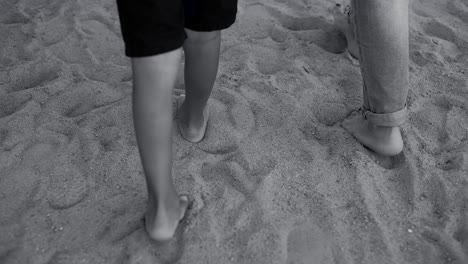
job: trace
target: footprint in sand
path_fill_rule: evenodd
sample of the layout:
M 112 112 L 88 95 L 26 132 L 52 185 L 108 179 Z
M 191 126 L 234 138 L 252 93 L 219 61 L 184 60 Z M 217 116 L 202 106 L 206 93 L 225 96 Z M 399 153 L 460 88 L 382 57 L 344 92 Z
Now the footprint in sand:
M 215 154 L 225 154 L 233 152 L 237 150 L 241 141 L 250 134 L 251 131 L 254 126 L 254 119 L 253 114 L 247 101 L 239 94 L 237 92 L 226 89 L 220 89 L 213 92 L 213 95 L 208 104 L 210 115 L 205 136 L 203 140 L 195 146 L 208 153 Z
M 216 162 L 204 163 L 200 174 L 210 187 L 212 194 L 204 199 L 210 199 L 205 203 L 214 203 L 214 210 L 215 214 L 219 214 L 224 221 L 219 221 L 216 225 L 222 230 L 228 230 L 228 239 L 225 243 L 231 244 L 236 248 L 243 248 L 256 234 L 261 235 L 259 226 L 265 227 L 263 221 L 264 213 L 258 209 L 259 205 L 256 194 L 260 189 L 265 178 L 276 166 L 276 161 L 272 158 L 260 155 L 254 155 L 251 157 L 247 157 L 241 152 L 236 152 L 224 156 L 223 160 Z M 223 205 L 223 203 L 228 203 L 228 205 Z
M 222 176 L 223 181 L 240 193 L 244 195 L 250 196 L 251 191 L 254 189 L 251 182 L 245 177 L 245 172 L 243 168 L 238 164 L 234 162 L 227 163 L 225 162 L 220 162 L 214 164 L 204 163 L 201 169 L 201 174 L 204 179 L 210 182 L 216 181 L 220 179 L 220 175 L 224 175 Z M 223 184 L 222 188 L 224 188 L 225 185 Z
M 69 264 L 75 263 L 79 264 L 84 263 L 104 263 L 107 261 L 106 260 L 98 255 L 94 254 L 89 254 L 82 252 L 71 252 L 68 250 L 63 251 L 57 252 L 53 255 L 52 256 L 47 264 Z
M 47 47 L 58 43 L 64 39 L 69 36 L 69 35 L 73 30 L 73 21 L 72 23 L 73 17 L 67 18 L 72 21 L 63 21 L 63 17 L 56 17 L 51 20 L 44 23 L 41 23 L 36 26 L 35 33 L 38 40 L 40 40 L 43 46 Z
M 269 32 L 274 24 L 275 24 L 273 19 L 269 13 L 264 5 L 260 3 L 256 3 L 248 5 L 242 9 L 242 19 L 238 19 L 239 34 L 246 35 L 254 39 L 265 39 L 269 37 Z
M 445 57 L 444 59 L 440 54 L 432 52 L 423 51 L 423 48 L 419 49 L 421 50 L 416 50 L 410 53 L 410 60 L 417 65 L 421 67 L 423 67 L 429 64 L 435 64 L 440 66 L 444 65 L 445 61 Z
M 410 28 L 410 40 L 409 38 L 410 46 L 410 60 L 419 67 L 423 67 L 429 64 L 429 65 L 434 64 L 438 66 L 443 66 L 447 63 L 447 59 L 451 59 L 449 57 L 445 56 L 448 51 L 449 53 L 451 49 L 446 49 L 446 43 L 440 46 L 440 41 L 436 38 L 431 37 L 427 37 L 427 34 L 422 34 L 418 31 Z M 450 48 L 457 49 L 456 45 L 449 43 Z M 457 50 L 453 53 L 456 54 Z
M 424 18 L 431 18 L 439 16 L 440 15 L 436 12 L 445 8 L 443 6 L 445 1 L 433 0 L 427 1 L 429 0 L 412 0 L 414 1 L 410 1 L 410 10 L 415 13 L 415 14 Z
M 269 227 L 267 223 L 263 222 L 264 213 L 262 210 L 258 210 L 261 206 L 258 202 L 244 201 L 237 207 L 228 211 L 221 209 L 217 215 L 224 216 L 228 221 L 219 221 L 218 224 L 224 227 L 222 232 L 226 232 L 225 230 L 230 230 L 226 233 L 231 234 L 224 242 L 230 244 L 233 248 L 242 249 L 257 237 L 262 235 Z M 275 231 L 270 230 L 271 234 Z
M 84 33 L 84 44 L 87 48 L 89 53 L 96 61 L 105 62 L 116 65 L 124 66 L 128 66 L 124 57 L 119 55 L 121 52 L 122 46 L 120 34 L 120 29 L 117 30 L 114 26 L 113 22 L 105 18 L 105 14 L 100 14 L 101 11 L 96 10 L 88 16 L 87 16 L 85 20 L 78 21 L 78 26 Z
M 115 196 L 102 203 L 101 205 L 107 207 L 106 214 L 103 209 L 99 211 L 104 215 L 97 216 L 102 218 L 100 222 L 101 226 L 97 232 L 96 239 L 105 243 L 114 243 L 125 240 L 130 237 L 136 232 L 143 228 L 142 215 L 146 208 L 145 205 L 141 199 L 134 199 L 135 196 L 129 199 L 125 197 L 125 194 Z
M 465 102 L 461 102 L 459 106 L 455 105 L 447 112 L 446 125 L 447 133 L 447 137 L 451 140 L 458 142 L 464 142 L 468 137 L 468 113 L 463 105 Z M 459 89 L 462 90 L 462 87 L 458 87 L 457 90 Z M 453 93 L 455 95 L 459 92 L 457 91 Z M 468 88 L 465 85 L 464 89 Z
M 420 109 L 414 110 L 410 118 L 411 123 L 415 125 L 415 129 L 418 134 L 417 139 L 420 143 L 428 152 L 433 153 L 441 152 L 441 146 L 447 137 L 447 132 L 446 128 L 447 120 L 447 114 L 452 106 L 443 98 L 439 98 L 430 104 L 426 104 L 426 106 Z
M 125 257 L 128 264 L 141 264 L 164 263 L 177 263 L 183 255 L 185 244 L 183 238 L 183 230 L 178 227 L 174 236 L 170 241 L 162 243 L 151 241 L 142 226 L 142 228 L 134 232 L 125 241 Z
M 458 18 L 465 23 L 468 24 L 468 1 L 453 0 L 449 0 L 447 4 L 447 11 L 452 15 Z
M 330 238 L 318 227 L 312 223 L 304 224 L 291 230 L 288 235 L 287 242 L 287 264 L 323 264 L 334 263 Z
M 70 2 L 56 0 L 44 1 L 34 1 L 29 0 L 25 1 L 9 1 L 12 2 L 17 2 L 16 6 L 25 14 L 30 17 L 37 17 L 40 11 L 40 21 L 48 21 L 58 16 L 65 15 L 70 15 L 69 11 L 74 3 Z
M 0 119 L 3 118 L 10 116 L 26 107 L 27 104 L 31 101 L 32 95 L 28 93 L 12 93 L 5 96 L 0 97 Z
M 2 260 L 2 263 L 8 264 L 9 263 L 19 263 L 16 257 L 20 251 L 19 250 L 22 246 L 26 232 L 26 228 L 27 226 L 16 219 L 10 223 L 6 225 L 2 223 L 0 225 L 0 234 L 3 234 L 0 237 L 0 260 Z
M 468 218 L 465 212 L 465 215 L 462 215 L 462 219 L 456 232 L 454 232 L 453 236 L 456 241 L 460 244 L 462 249 L 463 249 L 466 256 L 468 256 Z
M 394 170 L 403 167 L 406 163 L 406 157 L 404 153 L 403 152 L 396 156 L 389 157 L 387 156 L 380 155 L 372 151 L 371 150 L 372 155 L 374 158 L 376 162 L 376 164 L 385 169 L 390 170 Z
M 240 247 L 245 245 L 253 234 L 259 231 L 259 222 L 262 222 L 263 212 L 256 209 L 259 205 L 257 199 L 256 194 L 265 179 L 276 166 L 276 161 L 272 158 L 267 156 L 255 155 L 251 157 L 247 157 L 241 152 L 235 152 L 235 153 L 227 155 L 220 161 L 216 162 L 204 163 L 200 174 L 207 183 L 211 186 L 212 194 L 209 199 L 213 201 L 229 200 L 229 208 L 223 207 L 215 207 L 220 210 L 219 214 L 223 215 L 227 218 L 227 222 L 220 222 L 219 224 L 231 229 L 235 227 L 232 231 L 236 233 L 232 242 Z M 234 189 L 239 195 L 231 195 Z
M 95 109 L 95 108 L 94 104 L 90 101 L 83 101 L 79 103 L 75 105 L 75 106 L 65 113 L 65 116 L 72 118 L 78 117 L 86 114 L 90 112 Z
M 283 56 L 285 55 L 279 50 L 273 50 L 270 48 L 258 47 L 254 47 L 256 56 L 250 57 L 247 61 L 247 65 L 248 69 L 254 72 L 265 75 L 270 75 L 268 76 L 274 75 L 278 72 L 284 69 L 285 66 Z
M 40 187 L 40 178 L 33 170 L 24 168 L 23 169 L 5 170 L 0 173 L 0 209 L 1 213 L 0 222 L 0 226 L 19 219 L 22 213 L 31 206 L 32 202 Z
M 0 23 L 5 26 L 7 26 L 19 24 L 26 24 L 30 22 L 30 18 L 29 18 L 24 14 L 21 12 L 16 8 L 12 6 L 8 6 L 8 3 L 9 2 L 3 3 L 9 7 L 5 8 L 1 8 L 3 9 L 0 13 Z
M 60 142 L 54 139 L 42 139 L 33 142 L 28 146 L 24 150 L 22 154 L 23 158 L 23 162 L 28 165 L 32 165 L 37 164 L 45 160 L 51 159 L 56 154 L 60 147 Z
M 95 65 L 99 65 L 99 62 L 89 48 L 87 48 L 85 44 L 83 35 L 75 31 L 71 31 L 65 38 L 58 42 L 50 46 L 49 49 L 55 56 L 57 58 L 61 61 L 68 64 L 76 64 L 83 65 L 84 68 L 94 68 Z
M 329 52 L 337 54 L 345 51 L 346 47 L 346 39 L 342 33 L 324 18 L 312 16 L 308 17 L 294 17 L 286 14 L 273 7 L 267 6 L 260 3 L 255 3 L 245 7 L 239 26 L 241 32 L 256 39 L 264 39 L 269 37 L 276 42 L 283 42 L 287 39 L 289 35 L 292 35 L 301 41 L 305 44 L 314 44 Z M 276 26 L 279 23 L 280 27 Z
M 105 259 L 96 254 L 91 254 L 83 252 L 73 252 L 69 250 L 64 250 L 66 251 L 55 252 L 47 263 L 50 264 L 69 264 L 96 263 L 104 263 L 110 259 Z
M 247 159 L 242 152 L 235 152 L 235 153 L 228 155 L 221 161 L 213 163 L 204 163 L 201 169 L 201 175 L 206 181 L 218 184 L 220 180 L 225 181 L 227 185 L 232 187 L 248 199 L 254 199 L 253 195 L 265 178 L 276 166 L 276 162 L 273 158 L 266 156 L 261 156 L 261 158 L 255 157 Z M 220 178 L 219 175 L 225 175 Z
M 130 68 L 118 65 L 109 61 L 105 60 L 98 65 L 100 66 L 92 67 L 86 67 L 83 71 L 84 76 L 91 80 L 112 85 L 115 87 L 126 87 L 129 91 L 131 86 L 128 82 L 132 80 L 132 74 Z
M 396 204 L 398 208 L 395 208 L 395 214 L 405 214 L 412 211 L 414 207 L 415 193 L 415 183 L 419 171 L 415 163 L 416 162 L 407 161 L 404 155 L 398 156 L 391 160 L 390 168 L 386 168 L 387 170 L 383 173 L 383 177 L 375 177 L 379 181 L 377 185 L 379 190 L 378 193 L 382 194 L 381 198 L 383 204 L 386 201 L 396 201 L 396 203 L 392 202 L 391 205 Z M 381 167 L 383 165 L 378 163 Z
M 452 245 L 451 241 L 448 241 L 448 239 L 440 234 L 436 231 L 429 230 L 425 230 L 421 235 L 424 240 L 433 246 L 429 252 L 427 252 L 432 258 L 426 258 L 431 260 L 430 264 L 431 263 L 457 263 L 455 264 L 462 263 L 466 263 L 466 257 L 464 257 L 462 252 Z
M 93 111 L 110 105 L 124 99 L 126 95 L 121 91 L 100 85 L 100 86 L 93 84 L 88 83 L 80 85 L 58 96 L 46 104 L 46 109 L 58 112 L 63 116 L 69 118 L 75 118 L 83 116 Z
M 68 164 L 64 164 L 57 167 L 50 173 L 49 178 L 49 182 L 47 198 L 49 204 L 51 208 L 56 209 L 64 209 L 69 208 L 75 205 L 80 202 L 86 197 L 88 190 L 87 181 L 83 174 L 74 165 Z
M 413 113 L 411 117 L 412 121 L 415 125 L 419 135 L 417 139 L 420 143 L 429 153 L 434 153 L 433 157 L 436 159 L 435 163 L 438 168 L 445 171 L 453 171 L 462 170 L 468 166 L 467 155 L 468 146 L 465 141 L 468 134 L 468 115 L 461 107 L 457 106 L 457 102 L 443 97 L 439 97 L 434 99 L 432 103 L 420 110 Z
M 431 20 L 423 25 L 424 30 L 427 35 L 437 38 L 441 40 L 440 44 L 443 48 L 443 55 L 448 62 L 456 61 L 456 62 L 460 60 L 459 57 L 464 57 L 460 50 L 468 48 L 468 43 L 459 37 L 454 30 L 450 27 L 442 23 L 435 19 L 431 19 Z
M 328 52 L 336 54 L 342 53 L 346 50 L 347 44 L 346 37 L 335 26 L 323 17 L 309 16 L 311 17 L 294 17 L 283 13 L 273 8 L 269 7 L 268 10 L 272 17 L 276 19 L 282 27 L 286 29 L 298 39 L 307 44 L 312 43 L 327 51 Z
M 450 203 L 450 199 L 447 193 L 447 188 L 445 183 L 443 179 L 436 175 L 431 175 L 426 181 L 422 182 L 421 191 L 420 197 L 427 203 L 429 203 L 429 206 L 424 207 L 426 212 L 424 212 L 422 221 L 425 225 L 433 227 L 437 229 L 445 227 L 450 219 L 449 218 L 447 211 L 449 209 L 446 205 Z
M 465 171 L 468 166 L 468 148 L 466 147 L 465 146 L 464 150 L 457 150 L 441 154 L 439 160 L 436 164 L 436 166 L 442 170 L 447 171 Z
M 462 200 L 461 198 L 455 210 L 457 212 L 453 218 L 452 216 L 452 228 L 453 232 L 452 236 L 458 243 L 464 254 L 467 259 L 468 257 L 468 212 L 466 209 L 468 205 L 468 182 L 465 181 L 460 188 L 460 190 L 457 194 L 457 197 L 462 197 L 466 199 Z
M 417 15 L 425 18 L 430 17 L 432 17 L 426 11 L 418 7 L 422 5 L 416 1 L 413 1 L 413 4 L 411 6 L 411 10 Z
M 60 77 L 59 74 L 61 70 L 61 66 L 59 62 L 56 61 L 49 58 L 45 58 L 40 60 L 32 62 L 29 62 L 21 67 L 14 67 L 8 74 L 10 80 L 6 86 L 6 90 L 10 92 L 15 92 L 25 90 L 42 86 Z
M 126 144 L 122 134 L 122 128 L 117 124 L 112 122 L 105 124 L 105 120 L 100 126 L 94 129 L 94 133 L 97 137 L 102 148 L 104 152 L 116 151 L 123 150 L 123 145 Z M 122 140 L 124 142 L 121 142 L 121 138 Z

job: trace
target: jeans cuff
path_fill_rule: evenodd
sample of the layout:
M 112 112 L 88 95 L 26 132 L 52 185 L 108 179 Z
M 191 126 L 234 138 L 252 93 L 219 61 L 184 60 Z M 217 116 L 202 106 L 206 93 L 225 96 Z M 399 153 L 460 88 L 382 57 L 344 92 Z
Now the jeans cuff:
M 405 123 L 407 116 L 407 106 L 405 105 L 406 106 L 402 109 L 398 111 L 392 113 L 378 114 L 374 113 L 369 110 L 365 108 L 362 108 L 361 111 L 363 118 L 371 123 L 376 126 L 391 127 L 395 127 L 400 126 Z

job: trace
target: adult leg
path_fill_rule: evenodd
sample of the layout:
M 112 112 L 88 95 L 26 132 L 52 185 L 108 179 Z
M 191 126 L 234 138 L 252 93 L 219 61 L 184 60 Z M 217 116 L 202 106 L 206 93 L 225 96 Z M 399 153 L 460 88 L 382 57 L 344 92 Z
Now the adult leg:
M 186 29 L 187 38 L 183 46 L 185 54 L 185 80 L 186 98 L 180 100 L 179 117 L 179 126 L 182 136 L 187 140 L 193 142 L 198 142 L 203 139 L 206 129 L 208 118 L 208 111 L 207 102 L 212 90 L 217 75 L 219 60 L 221 34 L 220 30 L 208 32 L 200 32 Z
M 362 143 L 376 152 L 388 156 L 396 155 L 402 151 L 403 143 L 399 126 L 405 122 L 406 116 L 406 100 L 409 84 L 408 78 L 409 74 L 408 66 L 409 60 L 408 11 L 408 0 L 360 0 L 352 2 L 355 16 L 356 37 L 359 47 L 361 71 L 363 78 L 363 94 L 364 102 L 362 115 L 352 115 L 343 122 L 343 127 L 346 129 Z
M 172 182 L 171 174 L 172 162 L 172 108 L 171 104 L 172 98 L 172 91 L 174 86 L 182 50 L 177 50 L 154 56 L 132 58 L 133 80 L 133 108 L 134 122 L 137 141 L 146 179 L 148 191 L 148 202 L 145 220 L 146 229 L 151 238 L 158 240 L 165 240 L 171 238 L 179 221 L 183 216 L 188 204 L 186 197 L 179 198 Z
M 354 18 L 355 15 L 352 7 L 348 5 L 345 6 L 341 4 L 336 4 L 332 10 L 334 17 L 334 24 L 337 29 L 345 35 L 347 42 L 347 50 L 350 55 L 355 59 L 359 60 L 359 48 L 357 44 L 355 31 Z

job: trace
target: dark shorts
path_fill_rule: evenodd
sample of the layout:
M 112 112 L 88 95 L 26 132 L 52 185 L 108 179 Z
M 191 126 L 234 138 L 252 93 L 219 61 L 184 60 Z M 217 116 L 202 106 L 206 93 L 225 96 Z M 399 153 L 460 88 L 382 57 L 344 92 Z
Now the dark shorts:
M 180 48 L 187 37 L 184 28 L 196 31 L 201 31 L 206 32 L 225 29 L 232 25 L 235 21 L 237 10 L 237 0 L 117 0 L 122 33 L 125 44 L 125 54 L 130 57 L 140 57 L 156 55 L 174 50 Z

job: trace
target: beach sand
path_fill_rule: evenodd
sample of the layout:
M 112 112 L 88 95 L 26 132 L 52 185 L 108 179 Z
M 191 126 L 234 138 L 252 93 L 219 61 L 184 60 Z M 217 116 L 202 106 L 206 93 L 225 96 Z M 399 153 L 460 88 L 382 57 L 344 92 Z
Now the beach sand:
M 419 263 L 423 264 L 468 263 L 468 0 L 412 0 L 410 6 L 410 90 L 408 98 L 409 119 L 402 129 L 406 145 L 402 154 L 392 158 L 380 157 L 362 146 L 339 124 L 362 103 L 360 67 L 346 54 L 346 40 L 333 25 L 333 8 L 338 1 L 314 0 L 240 0 L 237 23 L 224 32 L 218 78 L 209 105 L 211 115 L 205 140 L 197 144 L 185 142 L 174 128 L 173 177 L 179 193 L 189 195 L 191 206 L 172 240 L 167 243 L 151 242 L 144 231 L 141 219 L 145 211 L 146 189 L 136 143 L 131 112 L 131 71 L 129 59 L 125 57 L 115 2 L 111 0 L 0 0 L 0 149 L 0 263 L 11 264 L 36 263 L 204 263 L 270 263 L 301 264 L 342 263 Z M 173 101 L 185 90 L 181 66 Z

